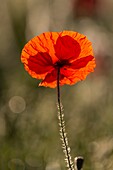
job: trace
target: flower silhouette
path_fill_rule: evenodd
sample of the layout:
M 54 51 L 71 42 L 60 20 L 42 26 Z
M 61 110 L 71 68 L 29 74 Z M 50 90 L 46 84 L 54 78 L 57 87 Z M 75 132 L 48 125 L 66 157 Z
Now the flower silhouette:
M 92 48 L 91 43 L 85 36 L 76 32 L 70 31 L 64 31 L 62 32 L 47 32 L 35 37 L 28 42 L 24 47 L 22 51 L 21 58 L 22 63 L 24 63 L 25 69 L 32 77 L 38 79 L 42 79 L 42 82 L 38 85 L 40 86 L 44 86 L 54 88 L 57 86 L 57 75 L 58 67 L 60 70 L 60 77 L 59 84 L 62 85 L 66 84 L 71 85 L 72 85 L 81 80 L 84 80 L 89 73 L 94 71 L 95 66 L 96 66 Z

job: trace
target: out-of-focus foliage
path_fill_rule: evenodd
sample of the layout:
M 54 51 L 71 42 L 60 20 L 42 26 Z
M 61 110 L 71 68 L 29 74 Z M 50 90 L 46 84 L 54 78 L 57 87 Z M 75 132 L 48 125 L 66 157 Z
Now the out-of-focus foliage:
M 111 0 L 30 0 L 5 0 L 1 2 L 0 9 L 0 170 L 61 170 L 65 169 L 58 129 L 56 102 L 56 89 L 51 89 L 42 87 L 38 87 L 38 80 L 32 79 L 24 69 L 20 61 L 20 57 L 21 49 L 28 40 L 41 33 L 47 31 L 73 30 L 87 35 L 88 39 L 92 41 L 97 64 L 96 70 L 84 81 L 80 82 L 73 86 L 65 86 L 61 88 L 62 97 L 62 101 L 64 108 L 66 123 L 66 128 L 68 133 L 69 141 L 73 158 L 81 154 L 85 159 L 84 169 L 87 170 L 109 170 L 113 169 L 113 1 Z

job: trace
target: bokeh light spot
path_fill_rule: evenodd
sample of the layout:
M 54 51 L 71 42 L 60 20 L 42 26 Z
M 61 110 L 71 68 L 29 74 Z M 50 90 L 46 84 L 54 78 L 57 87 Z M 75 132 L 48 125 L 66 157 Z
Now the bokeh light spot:
M 9 106 L 10 110 L 14 113 L 20 113 L 24 111 L 26 107 L 26 103 L 24 99 L 20 96 L 13 96 L 9 101 Z

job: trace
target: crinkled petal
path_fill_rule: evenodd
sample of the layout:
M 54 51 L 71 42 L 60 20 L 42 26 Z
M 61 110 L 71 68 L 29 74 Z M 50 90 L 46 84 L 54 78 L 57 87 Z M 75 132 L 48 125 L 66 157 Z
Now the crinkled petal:
M 62 67 L 60 70 L 62 75 L 66 76 L 67 77 L 73 76 L 76 72 L 76 70 L 80 69 L 84 67 L 85 70 L 85 67 L 88 68 L 86 67 L 89 61 L 90 62 L 91 60 L 94 64 L 94 65 L 91 66 L 94 68 L 95 68 L 95 63 L 96 62 L 92 61 L 94 58 L 93 56 L 89 56 L 82 58 L 78 59 L 75 61 L 66 66 Z
M 58 59 L 55 55 L 54 44 L 55 44 L 57 39 L 59 35 L 59 33 L 55 32 L 47 32 L 35 37 L 28 42 L 24 47 L 21 54 L 21 59 L 22 63 L 24 63 L 25 70 L 33 77 L 39 79 L 44 79 L 47 74 L 47 73 L 51 72 L 52 68 L 53 68 L 53 64 L 58 61 Z
M 89 57 L 90 56 L 86 57 L 86 62 L 87 60 L 86 64 L 84 61 L 85 65 L 81 60 L 81 68 L 78 61 L 78 66 L 79 68 L 74 69 L 68 66 L 68 67 L 65 66 L 60 69 L 60 86 L 67 84 L 68 85 L 72 85 L 78 82 L 79 81 L 84 80 L 89 73 L 94 71 L 95 66 L 96 66 L 95 62 L 95 58 Z M 57 69 L 54 69 L 51 73 L 47 74 L 45 78 L 39 85 L 39 86 L 43 86 L 47 87 L 54 88 L 57 86 Z
M 78 82 L 79 81 L 84 80 L 87 76 L 89 73 L 93 72 L 95 67 L 96 67 L 95 60 L 95 58 L 94 58 L 90 61 L 89 61 L 85 67 L 82 67 L 78 69 L 74 69 L 76 70 L 74 72 L 72 68 L 72 71 L 70 68 L 70 75 L 66 75 L 68 74 L 65 72 L 60 73 L 63 74 L 65 78 L 61 80 L 61 84 L 60 82 L 61 85 L 65 84 L 72 85 Z
M 39 86 L 43 86 L 47 87 L 54 88 L 57 86 L 57 69 L 54 69 L 51 73 L 47 74 L 45 78 L 39 85 Z M 60 81 L 65 77 L 62 75 L 60 75 Z
M 38 53 L 34 56 L 28 56 L 30 57 L 26 60 L 24 61 L 26 62 L 23 61 L 25 65 L 25 68 L 28 72 L 33 78 L 42 79 L 50 72 L 54 69 L 53 67 L 52 60 L 48 53 L 44 53 L 40 52 Z M 23 58 L 24 60 L 24 57 Z
M 55 53 L 57 57 L 58 57 L 60 61 L 64 60 L 75 59 L 79 56 L 81 50 L 80 46 L 78 42 L 68 35 L 64 35 L 66 36 L 59 36 L 57 40 L 55 46 L 54 44 L 55 52 L 57 53 Z
M 51 72 L 52 68 L 53 68 L 53 64 L 58 61 L 58 59 L 55 55 L 55 51 L 54 46 L 59 35 L 59 33 L 55 32 L 47 32 L 35 37 L 28 42 L 24 47 L 22 51 L 21 58 L 22 63 L 24 63 L 25 70 L 33 77 L 39 79 L 44 79 L 47 74 L 47 73 Z
M 89 62 L 93 60 L 94 58 L 94 57 L 90 55 L 91 56 L 86 56 L 82 58 L 78 59 L 73 62 L 72 62 L 70 67 L 73 69 L 79 69 L 85 67 L 88 63 Z M 95 65 L 94 66 L 95 68 Z
M 86 36 L 82 37 L 79 37 L 77 41 L 79 44 L 81 48 L 81 52 L 79 56 L 77 57 L 79 58 L 83 58 L 87 56 L 94 56 L 93 52 L 92 43 L 88 40 Z
M 58 37 L 59 37 L 59 33 L 57 32 L 45 32 L 47 33 L 39 34 L 41 35 L 35 37 L 28 42 L 24 47 L 22 51 L 23 56 L 22 54 L 21 58 L 22 62 L 27 58 L 28 60 L 29 56 L 33 56 L 37 55 L 37 53 L 41 52 L 48 53 L 51 57 L 54 64 L 57 60 L 58 60 L 56 56 L 55 55 L 55 51 L 54 46 Z M 25 54 L 26 52 L 27 54 L 27 55 Z
M 65 31 L 61 32 L 60 36 L 63 37 L 63 36 L 67 36 L 67 35 L 74 39 L 79 45 L 80 47 L 80 54 L 77 56 L 76 54 L 75 57 L 69 58 L 72 60 L 76 60 L 76 58 L 82 58 L 90 55 L 93 56 L 94 56 L 92 47 L 92 43 L 88 40 L 86 36 L 77 32 L 71 31 Z M 78 51 L 79 51 L 79 47 L 77 46 Z M 73 47 L 74 49 L 74 46 Z

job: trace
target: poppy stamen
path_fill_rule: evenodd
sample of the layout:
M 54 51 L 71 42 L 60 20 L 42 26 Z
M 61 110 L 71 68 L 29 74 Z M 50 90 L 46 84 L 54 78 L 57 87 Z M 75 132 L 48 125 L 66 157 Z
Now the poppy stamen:
M 64 66 L 69 65 L 69 62 L 66 60 L 61 60 L 63 61 L 59 61 L 55 63 L 55 67 L 60 68 Z

